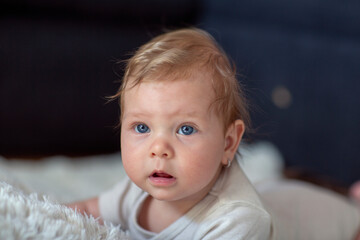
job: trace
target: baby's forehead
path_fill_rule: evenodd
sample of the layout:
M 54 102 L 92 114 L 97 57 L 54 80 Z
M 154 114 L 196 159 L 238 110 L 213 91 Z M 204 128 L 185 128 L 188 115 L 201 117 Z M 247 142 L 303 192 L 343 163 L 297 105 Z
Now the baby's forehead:
M 206 112 L 211 113 L 215 104 L 217 98 L 214 91 L 211 79 L 204 77 L 204 75 L 194 75 L 189 78 L 180 78 L 176 79 L 166 78 L 148 78 L 134 84 L 125 91 L 123 92 L 122 105 L 123 109 L 133 106 L 135 98 L 139 102 L 146 103 L 150 102 L 165 103 L 164 107 L 171 106 L 170 102 L 173 103 L 174 97 L 177 103 L 183 102 L 184 104 L 180 105 L 176 105 L 177 107 L 190 109 L 202 106 L 202 109 Z
M 136 76 L 130 76 L 127 81 L 127 88 L 124 90 L 128 90 L 133 87 L 143 83 L 154 83 L 160 86 L 166 84 L 167 82 L 188 81 L 198 81 L 199 84 L 204 86 L 209 84 L 214 85 L 213 77 L 206 68 L 200 67 L 196 68 L 195 65 L 187 68 L 174 69 L 173 71 L 161 71 L 159 70 L 153 73 L 149 74 L 141 79 Z

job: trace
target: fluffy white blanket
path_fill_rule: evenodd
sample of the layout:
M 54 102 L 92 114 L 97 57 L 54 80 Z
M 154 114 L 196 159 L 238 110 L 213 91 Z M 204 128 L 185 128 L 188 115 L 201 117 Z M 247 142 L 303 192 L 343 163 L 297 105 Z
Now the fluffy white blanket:
M 64 206 L 51 201 L 47 197 L 34 194 L 27 195 L 23 192 L 4 182 L 0 182 L 0 239 L 14 240 L 21 239 L 31 239 L 35 240 L 52 239 L 62 240 L 75 239 L 81 239 L 85 240 L 92 239 L 129 239 L 127 233 L 121 231 L 119 227 L 110 224 L 100 225 L 97 220 L 92 217 L 84 216 Z

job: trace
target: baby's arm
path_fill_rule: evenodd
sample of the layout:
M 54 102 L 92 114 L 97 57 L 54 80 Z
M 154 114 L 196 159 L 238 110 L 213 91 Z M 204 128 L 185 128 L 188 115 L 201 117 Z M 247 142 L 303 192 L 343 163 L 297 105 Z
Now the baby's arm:
M 84 214 L 85 213 L 90 216 L 91 215 L 95 218 L 101 217 L 100 216 L 99 205 L 99 201 L 98 197 L 95 197 L 90 199 L 78 202 L 71 203 L 65 205 L 75 210 L 76 208 L 80 213 Z

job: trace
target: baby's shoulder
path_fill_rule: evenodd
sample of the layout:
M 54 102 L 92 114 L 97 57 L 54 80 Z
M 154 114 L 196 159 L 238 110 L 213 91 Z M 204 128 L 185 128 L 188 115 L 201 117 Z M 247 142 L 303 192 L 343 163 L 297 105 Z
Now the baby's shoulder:
M 221 218 L 228 219 L 233 218 L 237 219 L 252 218 L 270 218 L 270 214 L 268 212 L 263 206 L 262 204 L 258 204 L 258 201 L 238 200 L 225 201 L 223 200 L 217 200 L 215 204 L 211 206 L 208 212 L 209 214 L 208 218 L 217 218 L 217 219 Z
M 216 199 L 216 205 L 221 206 L 229 206 L 238 207 L 242 208 L 246 206 L 257 209 L 263 209 L 263 205 L 257 192 L 242 170 L 239 165 L 235 162 L 231 169 L 225 172 L 219 179 L 217 183 L 214 187 L 209 194 Z
M 219 204 L 213 204 L 200 222 L 203 223 L 199 226 L 196 236 L 205 236 L 209 239 L 228 239 L 232 238 L 241 239 L 249 237 L 252 239 L 269 239 L 271 234 L 272 222 L 270 214 L 262 207 L 250 202 L 244 202 L 240 201 L 236 202 L 231 202 Z

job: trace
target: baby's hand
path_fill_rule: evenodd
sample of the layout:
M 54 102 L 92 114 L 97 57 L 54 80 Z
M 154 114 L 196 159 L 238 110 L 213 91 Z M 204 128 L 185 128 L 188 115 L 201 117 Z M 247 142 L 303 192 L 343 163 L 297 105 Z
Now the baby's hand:
M 73 203 L 65 204 L 66 206 L 75 210 L 81 213 L 82 214 L 87 213 L 85 214 L 89 216 L 92 215 L 95 219 L 98 218 L 99 222 L 99 223 L 103 224 L 103 222 L 100 216 L 98 201 L 98 197 L 97 197 L 78 202 Z

